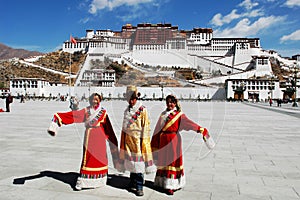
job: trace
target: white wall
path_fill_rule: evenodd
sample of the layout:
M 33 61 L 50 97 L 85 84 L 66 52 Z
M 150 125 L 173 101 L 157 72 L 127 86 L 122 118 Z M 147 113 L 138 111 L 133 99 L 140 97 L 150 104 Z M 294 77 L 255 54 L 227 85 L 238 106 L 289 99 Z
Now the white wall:
M 68 96 L 70 91 L 72 96 L 74 95 L 80 98 L 84 95 L 87 97 L 91 94 L 95 92 L 102 93 L 104 97 L 108 98 L 110 93 L 112 98 L 116 98 L 121 97 L 121 99 L 126 91 L 126 87 L 85 87 L 79 87 L 57 86 L 46 86 L 42 88 L 37 92 L 28 88 L 27 91 L 27 95 L 33 95 L 34 92 L 36 92 L 36 96 L 40 96 L 44 95 L 46 97 L 53 96 L 57 96 L 58 94 Z M 197 88 L 183 87 L 185 88 L 169 87 L 164 87 L 163 89 L 164 97 L 170 94 L 174 94 L 179 98 L 188 98 L 197 99 L 199 95 L 201 99 L 207 98 L 210 99 L 216 92 L 218 88 L 203 87 Z M 141 93 L 141 97 L 152 98 L 154 93 L 156 99 L 162 97 L 162 87 L 138 87 L 138 91 Z M 11 92 L 13 96 L 16 96 L 18 91 L 13 89 Z

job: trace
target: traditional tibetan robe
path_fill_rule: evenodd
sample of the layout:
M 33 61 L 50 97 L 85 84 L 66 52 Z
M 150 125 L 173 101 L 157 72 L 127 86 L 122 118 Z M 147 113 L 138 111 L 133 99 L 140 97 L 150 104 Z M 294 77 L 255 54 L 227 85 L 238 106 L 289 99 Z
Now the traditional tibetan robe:
M 186 131 L 191 130 L 199 132 L 200 126 L 195 123 L 186 117 L 186 115 L 174 109 L 174 110 L 162 112 L 156 125 L 154 133 L 152 137 L 151 144 L 153 155 L 154 160 L 157 167 L 157 170 L 154 182 L 154 185 L 161 187 L 161 188 L 175 190 L 182 188 L 185 184 L 185 178 L 183 166 L 182 149 L 182 139 L 179 131 L 186 130 Z
M 80 172 L 80 176 L 78 178 L 76 186 L 77 189 L 88 188 L 93 188 L 100 187 L 106 184 L 108 171 L 108 161 L 106 149 L 106 142 L 108 140 L 114 164 L 119 161 L 118 160 L 119 153 L 118 148 L 118 143 L 109 118 L 105 109 L 100 107 L 96 110 L 92 107 L 88 107 L 77 111 L 73 111 L 64 113 L 56 113 L 54 116 L 52 121 L 56 122 L 60 127 L 62 124 L 83 123 L 84 121 L 86 127 L 85 132 L 83 150 L 83 154 Z
M 154 164 L 151 149 L 150 138 L 150 122 L 148 118 L 148 112 L 145 106 L 138 102 L 132 108 L 128 107 L 124 112 L 124 116 L 122 128 L 120 148 L 120 159 L 126 170 L 135 173 L 151 173 L 156 171 L 156 168 Z

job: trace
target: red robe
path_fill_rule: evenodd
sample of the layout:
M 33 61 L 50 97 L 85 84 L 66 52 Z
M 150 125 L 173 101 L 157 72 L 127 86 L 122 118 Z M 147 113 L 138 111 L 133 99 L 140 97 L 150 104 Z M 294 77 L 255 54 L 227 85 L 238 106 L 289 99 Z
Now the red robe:
M 185 184 L 185 179 L 184 174 L 182 152 L 182 141 L 180 131 L 185 130 L 191 130 L 199 132 L 200 126 L 192 121 L 186 117 L 186 115 L 174 109 L 173 111 L 166 115 L 166 110 L 162 113 L 156 125 L 154 133 L 152 137 L 151 144 L 153 154 L 153 158 L 157 166 L 157 170 L 155 179 L 154 184 L 161 187 L 165 189 L 170 189 L 174 190 L 182 188 Z
M 94 179 L 101 178 L 106 176 L 108 172 L 108 162 L 106 150 L 106 141 L 109 140 L 110 149 L 112 154 L 114 165 L 118 160 L 118 143 L 110 121 L 105 109 L 103 108 L 96 111 L 97 113 L 90 119 L 92 108 L 88 107 L 80 110 L 63 113 L 56 113 L 54 116 L 53 121 L 58 123 L 59 127 L 63 124 L 81 123 L 85 122 L 86 129 L 84 138 L 83 155 L 80 173 L 80 177 L 89 179 Z

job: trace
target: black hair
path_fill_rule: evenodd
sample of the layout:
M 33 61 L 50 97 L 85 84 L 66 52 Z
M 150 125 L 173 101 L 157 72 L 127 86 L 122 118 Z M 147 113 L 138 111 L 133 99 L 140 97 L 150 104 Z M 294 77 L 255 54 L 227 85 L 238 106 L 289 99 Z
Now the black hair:
M 97 93 L 93 93 L 89 98 L 89 102 L 91 106 L 93 103 L 94 96 L 98 96 L 100 100 L 101 103 L 102 99 L 102 96 L 101 95 Z
M 175 96 L 171 94 L 166 97 L 166 102 L 167 104 L 169 99 L 172 103 L 175 103 L 177 111 L 181 111 L 181 107 L 180 106 L 177 98 L 175 97 L 177 96 Z

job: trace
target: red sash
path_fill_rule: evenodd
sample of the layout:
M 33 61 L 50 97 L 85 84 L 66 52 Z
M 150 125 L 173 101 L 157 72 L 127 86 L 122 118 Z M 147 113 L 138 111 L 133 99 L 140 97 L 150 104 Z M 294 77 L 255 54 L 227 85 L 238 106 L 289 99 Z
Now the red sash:
M 142 105 L 142 107 L 141 105 L 137 111 L 136 111 L 134 115 L 133 114 L 131 118 L 128 122 L 127 127 L 128 129 L 132 123 L 133 124 L 137 119 L 139 115 L 140 117 L 141 112 L 143 111 L 145 107 Z

